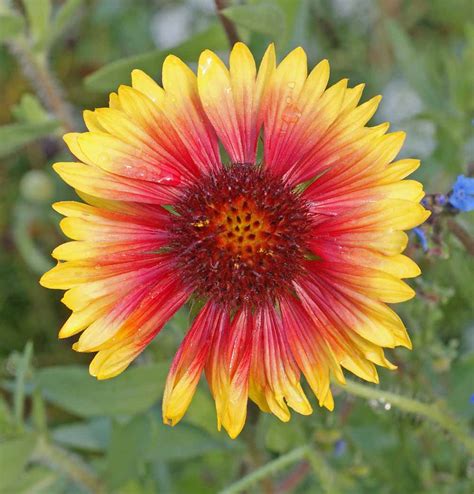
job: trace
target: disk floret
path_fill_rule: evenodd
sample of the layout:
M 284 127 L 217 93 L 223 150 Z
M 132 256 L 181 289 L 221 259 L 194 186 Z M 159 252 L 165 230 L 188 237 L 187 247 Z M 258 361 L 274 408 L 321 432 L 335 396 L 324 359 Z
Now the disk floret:
M 279 178 L 272 176 L 259 167 L 247 164 L 234 164 L 216 174 L 208 175 L 199 183 L 187 189 L 174 209 L 178 214 L 171 230 L 172 248 L 176 255 L 184 280 L 193 286 L 199 296 L 213 299 L 228 306 L 237 308 L 244 303 L 256 306 L 273 299 L 281 292 L 290 289 L 291 283 L 300 270 L 306 249 L 305 244 L 310 226 L 308 205 Z

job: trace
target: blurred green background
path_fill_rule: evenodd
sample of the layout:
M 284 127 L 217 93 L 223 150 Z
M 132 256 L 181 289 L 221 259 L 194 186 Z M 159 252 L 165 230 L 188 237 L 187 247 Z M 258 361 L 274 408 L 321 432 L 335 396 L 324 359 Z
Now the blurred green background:
M 97 383 L 87 372 L 89 357 L 72 352 L 69 341 L 58 341 L 55 334 L 68 314 L 59 301 L 62 295 L 40 288 L 37 278 L 53 264 L 48 253 L 63 240 L 51 202 L 74 197 L 73 192 L 52 173 L 51 163 L 70 159 L 60 137 L 66 130 L 82 128 L 80 110 L 107 105 L 107 93 L 128 82 L 131 69 L 141 68 L 160 81 L 161 62 L 169 52 L 178 54 L 194 68 L 199 52 L 208 47 L 226 57 L 230 48 L 213 0 L 162 1 L 158 0 L 0 0 L 0 493 L 39 493 L 48 494 L 96 492 L 124 494 L 187 493 L 241 492 L 235 482 L 268 464 L 272 474 L 246 488 L 248 492 L 281 493 L 397 493 L 465 494 L 474 492 L 474 463 L 468 441 L 474 415 L 474 264 L 467 250 L 472 249 L 473 217 L 467 213 L 452 216 L 439 209 L 424 230 L 430 248 L 426 253 L 412 234 L 408 253 L 422 265 L 423 277 L 413 282 L 419 297 L 397 308 L 409 328 L 415 349 L 390 352 L 398 372 L 381 371 L 380 388 L 396 394 L 387 396 L 373 386 L 336 391 L 336 408 L 333 414 L 316 406 L 312 417 L 294 415 L 287 425 L 274 416 L 258 415 L 252 407 L 245 432 L 234 442 L 216 431 L 214 405 L 203 382 L 186 417 L 174 430 L 161 424 L 160 402 L 168 365 L 189 323 L 187 311 L 179 312 L 133 367 L 112 381 Z M 471 0 L 236 0 L 216 3 L 222 7 L 221 16 L 232 23 L 258 59 L 270 41 L 275 41 L 280 58 L 298 44 L 306 49 L 311 65 L 325 57 L 331 62 L 331 82 L 349 76 L 351 85 L 366 81 L 365 100 L 378 93 L 385 95 L 375 121 L 392 121 L 392 128 L 409 132 L 402 155 L 421 158 L 424 165 L 417 174 L 429 194 L 447 193 L 458 174 L 468 174 L 474 160 L 474 6 Z

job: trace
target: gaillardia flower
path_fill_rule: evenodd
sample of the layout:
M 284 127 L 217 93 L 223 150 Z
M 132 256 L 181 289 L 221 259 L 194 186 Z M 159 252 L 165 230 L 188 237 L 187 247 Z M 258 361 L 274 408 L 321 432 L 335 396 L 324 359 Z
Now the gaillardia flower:
M 177 310 L 190 300 L 202 305 L 172 362 L 163 398 L 163 421 L 174 426 L 183 416 L 204 370 L 216 405 L 218 422 L 235 438 L 245 423 L 248 398 L 284 421 L 290 420 L 289 408 L 306 415 L 313 411 L 300 382 L 302 373 L 323 407 L 334 408 L 329 378 L 344 382 L 342 367 L 371 382 L 378 382 L 375 365 L 395 368 L 384 356 L 383 347 L 412 346 L 402 321 L 386 303 L 402 302 L 414 296 L 413 290 L 400 279 L 419 275 L 417 264 L 401 254 L 408 240 L 404 231 L 420 224 L 430 215 L 419 203 L 423 195 L 421 183 L 403 179 L 420 165 L 414 158 L 392 162 L 403 144 L 404 132 L 387 133 L 389 124 L 366 127 L 380 100 L 378 96 L 358 106 L 364 85 L 349 88 L 345 79 L 328 88 L 329 64 L 324 59 L 308 75 L 305 51 L 297 47 L 277 67 L 273 45 L 268 48 L 258 69 L 248 47 L 237 42 L 230 55 L 230 69 L 213 53 L 205 50 L 200 57 L 197 76 L 178 58 L 169 55 L 162 67 L 162 88 L 140 70 L 132 71 L 132 86 L 122 86 L 110 96 L 109 107 L 84 112 L 88 132 L 67 134 L 64 139 L 79 162 L 54 164 L 54 169 L 86 202 L 56 202 L 54 209 L 66 217 L 60 223 L 65 234 L 72 239 L 52 252 L 59 263 L 40 280 L 45 287 L 67 290 L 62 301 L 74 312 L 60 330 L 60 338 L 83 332 L 72 348 L 81 352 L 97 352 L 90 365 L 90 373 L 102 380 L 119 374 L 139 355 Z

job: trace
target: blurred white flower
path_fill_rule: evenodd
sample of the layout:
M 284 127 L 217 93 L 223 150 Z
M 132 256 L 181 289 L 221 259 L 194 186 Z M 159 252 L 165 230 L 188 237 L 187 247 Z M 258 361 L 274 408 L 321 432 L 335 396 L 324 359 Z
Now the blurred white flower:
M 381 121 L 389 121 L 394 123 L 410 119 L 419 114 L 423 109 L 423 105 L 422 101 L 418 95 L 408 84 L 404 79 L 394 79 L 390 81 L 382 92 L 383 98 L 378 111 L 378 116 Z
M 160 9 L 153 17 L 151 23 L 151 35 L 157 47 L 162 49 L 166 49 L 175 46 L 184 41 L 188 38 L 193 20 L 193 12 L 187 5 L 176 5 Z
M 215 12 L 215 8 L 216 8 L 214 0 L 188 0 L 189 5 L 196 9 L 209 14 L 214 14 Z
M 342 20 L 349 20 L 353 26 L 366 29 L 372 24 L 376 17 L 376 8 L 377 6 L 374 0 L 331 0 L 333 13 Z
M 409 157 L 420 158 L 422 159 L 430 157 L 437 145 L 436 134 L 436 126 L 431 120 L 421 119 L 414 119 L 398 123 L 391 128 L 391 130 L 402 130 L 406 132 L 407 136 L 403 147 L 400 153 L 399 158 Z
M 423 110 L 423 102 L 416 92 L 409 85 L 405 80 L 397 78 L 390 81 L 382 92 L 383 98 L 377 114 L 377 122 L 391 122 L 391 131 L 402 130 L 407 133 L 405 144 L 399 156 L 401 158 L 406 157 L 427 158 L 432 154 L 436 147 L 436 125 L 430 120 L 420 118 L 416 118 Z

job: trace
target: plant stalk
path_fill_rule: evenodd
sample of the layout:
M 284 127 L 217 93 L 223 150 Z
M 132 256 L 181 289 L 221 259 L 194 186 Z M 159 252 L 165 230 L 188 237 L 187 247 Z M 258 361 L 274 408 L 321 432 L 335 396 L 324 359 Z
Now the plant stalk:
M 64 91 L 59 82 L 54 75 L 50 66 L 46 53 L 33 53 L 24 40 L 18 40 L 9 44 L 10 50 L 18 60 L 23 73 L 28 80 L 38 96 L 48 110 L 55 115 L 57 119 L 61 122 L 64 132 L 71 132 L 75 131 L 77 127 L 73 115 L 71 107 L 64 97 Z
M 255 470 L 236 482 L 222 490 L 219 494 L 237 494 L 247 490 L 254 492 L 251 488 L 262 482 L 265 479 L 279 472 L 292 464 L 306 459 L 311 466 L 315 475 L 320 481 L 323 492 L 330 494 L 338 494 L 339 492 L 336 488 L 336 478 L 323 456 L 310 445 L 304 445 L 293 450 L 285 454 Z
M 216 12 L 219 19 L 223 27 L 229 42 L 230 47 L 232 48 L 234 44 L 240 40 L 235 24 L 222 13 L 222 11 L 226 6 L 226 0 L 215 0 Z
M 66 476 L 84 488 L 89 492 L 93 494 L 104 494 L 105 490 L 99 478 L 80 457 L 48 441 L 44 436 L 39 437 L 37 446 L 33 457 L 33 461 L 44 465 Z
M 308 446 L 302 446 L 291 451 L 255 470 L 236 482 L 221 491 L 220 494 L 237 494 L 253 487 L 266 478 L 280 471 L 290 465 L 305 458 L 308 453 Z
M 383 400 L 398 408 L 403 411 L 421 416 L 438 425 L 442 428 L 461 444 L 462 444 L 471 455 L 474 455 L 474 440 L 461 422 L 442 410 L 435 403 L 427 404 L 414 399 L 402 396 L 392 392 L 385 391 L 375 387 L 348 380 L 345 385 L 340 385 L 341 389 L 351 394 L 368 399 L 374 399 Z

